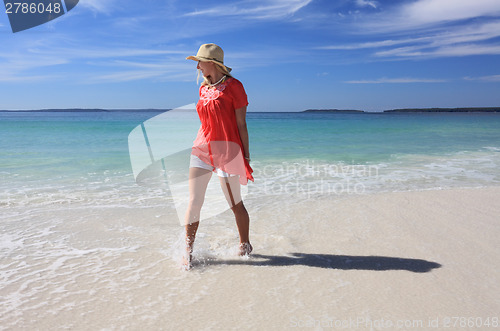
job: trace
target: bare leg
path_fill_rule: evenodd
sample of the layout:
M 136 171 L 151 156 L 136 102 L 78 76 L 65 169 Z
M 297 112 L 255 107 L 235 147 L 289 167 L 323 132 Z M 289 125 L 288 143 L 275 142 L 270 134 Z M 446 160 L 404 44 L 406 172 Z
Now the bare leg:
M 186 245 L 186 257 L 182 264 L 188 269 L 191 261 L 191 255 L 197 230 L 199 225 L 200 213 L 204 201 L 206 189 L 212 175 L 212 171 L 207 170 L 200 168 L 193 167 L 189 169 L 189 204 L 186 212 L 185 219 Z
M 232 208 L 233 212 L 235 215 L 237 226 L 240 238 L 240 242 L 239 249 L 240 247 L 239 255 L 249 255 L 253 249 L 252 245 L 250 244 L 249 237 L 249 216 L 247 211 L 242 201 Z
M 253 249 L 249 240 L 249 216 L 241 198 L 239 179 L 236 175 L 232 177 L 220 177 L 221 187 L 232 210 L 235 216 L 237 226 L 240 238 L 239 255 L 248 255 Z

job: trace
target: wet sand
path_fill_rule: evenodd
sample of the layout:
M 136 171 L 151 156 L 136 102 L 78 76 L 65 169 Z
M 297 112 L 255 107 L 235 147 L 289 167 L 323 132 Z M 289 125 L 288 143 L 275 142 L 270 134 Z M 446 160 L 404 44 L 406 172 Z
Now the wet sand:
M 86 224 L 87 230 L 70 229 L 76 238 L 69 238 L 63 243 L 57 243 L 57 233 L 68 232 L 69 223 L 62 223 L 53 230 L 51 245 L 71 245 L 73 249 L 46 261 L 47 267 L 25 268 L 20 260 L 5 261 L 21 271 L 16 275 L 2 268 L 2 277 L 8 284 L 0 289 L 0 329 L 145 330 L 211 329 L 216 330 L 245 329 L 359 329 L 364 330 L 411 329 L 487 329 L 484 323 L 494 324 L 500 310 L 500 260 L 498 252 L 500 229 L 500 187 L 357 195 L 341 200 L 324 198 L 288 205 L 270 202 L 269 206 L 252 210 L 251 200 L 247 205 L 251 216 L 251 238 L 255 253 L 249 258 L 234 257 L 231 252 L 237 240 L 237 233 L 230 214 L 223 214 L 221 220 L 201 224 L 195 248 L 194 268 L 188 272 L 179 270 L 173 258 L 178 225 L 166 228 L 158 210 L 101 209 L 93 212 L 93 221 Z M 40 258 L 51 247 L 39 246 Z M 459 323 L 474 323 L 474 327 L 461 327 Z M 86 250 L 77 251 L 78 243 Z M 120 221 L 98 221 L 113 218 Z M 94 241 L 95 247 L 91 248 L 88 243 Z M 30 259 L 37 260 L 34 252 Z

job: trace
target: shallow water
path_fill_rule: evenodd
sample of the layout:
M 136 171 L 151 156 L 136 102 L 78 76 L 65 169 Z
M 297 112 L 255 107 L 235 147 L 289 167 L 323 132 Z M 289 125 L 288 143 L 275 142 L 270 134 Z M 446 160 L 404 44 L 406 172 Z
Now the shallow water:
M 197 238 L 193 273 L 181 273 L 177 267 L 181 231 L 174 202 L 166 186 L 140 186 L 135 183 L 128 152 L 127 137 L 135 127 L 159 114 L 144 112 L 111 112 L 107 113 L 0 113 L 0 276 L 1 282 L 0 329 L 23 328 L 84 328 L 118 329 L 168 323 L 168 314 L 181 315 L 194 302 L 208 300 L 207 293 L 231 275 L 253 284 L 259 281 L 253 273 L 244 274 L 246 260 L 234 256 L 238 235 L 231 212 L 227 211 L 204 220 Z M 382 192 L 468 187 L 497 186 L 500 182 L 500 114 L 324 114 L 248 113 L 255 182 L 249 184 L 245 202 L 252 220 L 252 239 L 256 251 L 279 256 L 300 250 L 314 232 L 311 226 L 320 214 L 327 215 L 322 222 L 329 222 L 330 204 L 350 196 Z M 286 281 L 293 284 L 300 279 L 288 274 Z M 327 205 L 317 205 L 317 201 L 329 201 Z M 274 266 L 264 263 L 258 267 L 269 268 Z M 248 306 L 255 306 L 259 302 L 248 301 Z M 275 294 L 286 289 L 275 287 Z

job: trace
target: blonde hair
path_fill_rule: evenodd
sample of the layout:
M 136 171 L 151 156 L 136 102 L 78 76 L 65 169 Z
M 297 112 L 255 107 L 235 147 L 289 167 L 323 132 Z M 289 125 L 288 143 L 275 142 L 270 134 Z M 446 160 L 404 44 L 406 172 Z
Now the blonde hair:
M 233 77 L 232 76 L 226 68 L 221 66 L 216 63 L 212 62 L 213 63 L 214 63 L 220 72 L 227 76 L 227 78 Z M 210 83 L 207 79 L 207 78 L 203 76 L 203 82 L 200 84 L 203 86 L 210 85 Z M 197 84 L 199 84 L 200 77 L 201 73 L 201 71 L 202 70 L 198 69 L 197 80 Z

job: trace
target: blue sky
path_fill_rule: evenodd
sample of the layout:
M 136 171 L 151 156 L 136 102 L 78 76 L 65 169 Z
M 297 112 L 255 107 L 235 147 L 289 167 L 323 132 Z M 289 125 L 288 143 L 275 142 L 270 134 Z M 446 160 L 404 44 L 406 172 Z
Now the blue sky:
M 67 14 L 46 24 L 13 34 L 6 13 L 0 14 L 0 109 L 83 108 L 174 108 L 197 101 L 196 63 L 184 57 L 196 54 L 199 44 L 213 42 L 224 47 L 226 64 L 232 67 L 234 76 L 242 81 L 249 97 L 249 111 L 299 111 L 311 108 L 360 109 L 370 111 L 415 107 L 483 107 L 500 106 L 500 0 L 494 0 L 239 0 L 197 1 L 175 0 L 80 0 L 79 4 Z

